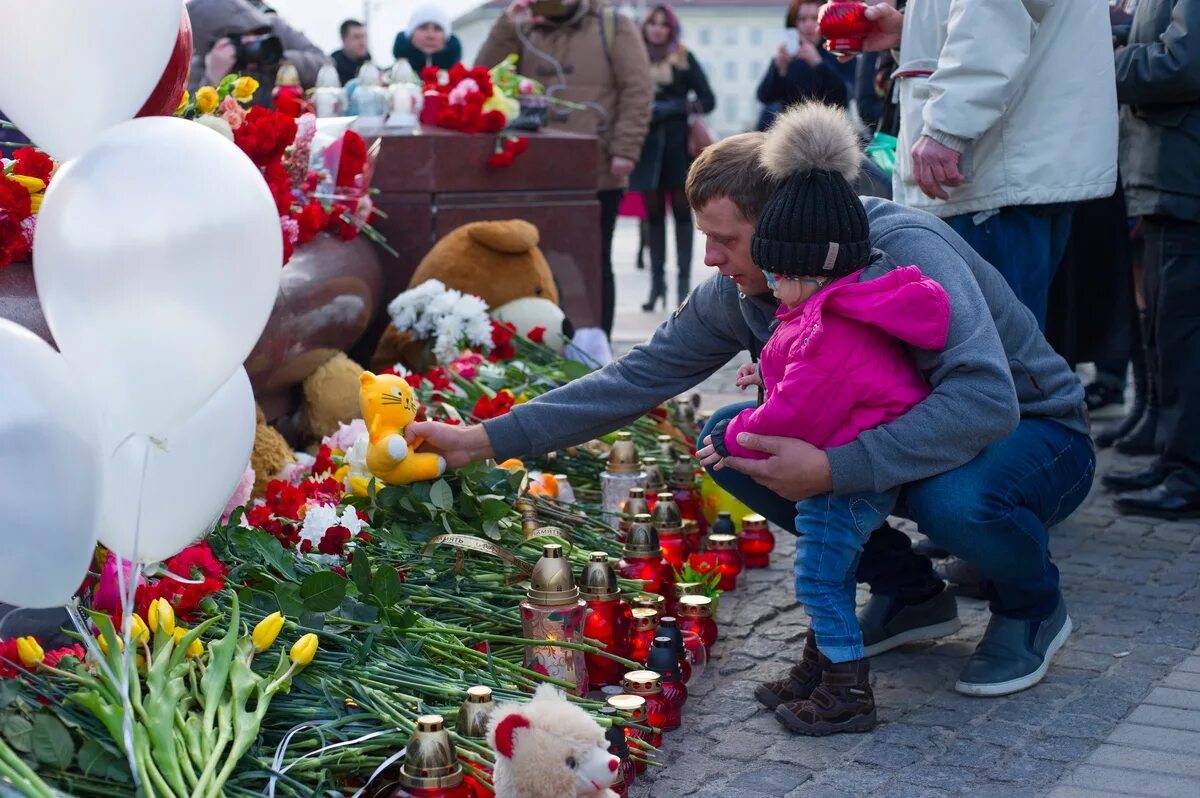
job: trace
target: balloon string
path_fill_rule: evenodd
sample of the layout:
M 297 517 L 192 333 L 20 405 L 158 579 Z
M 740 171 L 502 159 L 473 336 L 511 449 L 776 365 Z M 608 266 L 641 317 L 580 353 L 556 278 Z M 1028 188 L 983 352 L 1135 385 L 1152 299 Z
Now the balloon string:
M 324 735 L 317 723 L 306 722 L 293 727 L 287 734 L 276 749 L 272 765 L 273 774 L 268 783 L 266 793 L 269 798 L 274 798 L 278 777 L 285 774 L 300 761 L 337 749 L 353 745 L 399 731 L 399 729 L 388 729 L 372 732 L 350 740 L 341 741 L 322 746 L 301 756 L 285 767 L 283 763 L 287 749 L 294 735 L 308 728 L 315 728 L 323 741 Z M 371 776 L 372 781 L 382 770 L 401 756 L 406 749 L 402 748 L 399 753 L 387 761 Z

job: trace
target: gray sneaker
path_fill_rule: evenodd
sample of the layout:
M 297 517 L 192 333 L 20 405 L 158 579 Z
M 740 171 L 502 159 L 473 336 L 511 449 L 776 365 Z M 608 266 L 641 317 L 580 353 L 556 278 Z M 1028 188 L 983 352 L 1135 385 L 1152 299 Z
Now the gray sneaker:
M 955 688 L 960 693 L 975 696 L 1001 696 L 1027 689 L 1043 679 L 1054 655 L 1065 643 L 1072 629 L 1072 623 L 1060 593 L 1058 604 L 1050 617 L 1041 622 L 1008 618 L 993 614 L 983 637 L 961 673 Z
M 865 657 L 871 657 L 906 644 L 936 639 L 952 634 L 961 627 L 955 597 L 944 589 L 938 595 L 918 604 L 901 604 L 895 596 L 879 594 L 872 595 L 858 616 L 863 638 Z

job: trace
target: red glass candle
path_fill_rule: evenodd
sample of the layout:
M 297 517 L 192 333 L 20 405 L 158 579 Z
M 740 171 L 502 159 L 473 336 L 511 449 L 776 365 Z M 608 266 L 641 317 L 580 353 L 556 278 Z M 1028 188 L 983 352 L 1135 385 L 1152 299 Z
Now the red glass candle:
M 465 781 L 463 769 L 457 758 L 456 750 L 440 715 L 425 715 L 418 718 L 416 728 L 407 745 L 404 760 L 400 768 L 398 786 L 391 794 L 391 798 L 476 798 L 475 789 Z
M 621 506 L 621 519 L 618 526 L 617 541 L 622 544 L 626 542 L 628 532 L 633 523 L 633 518 L 640 514 L 650 514 L 651 509 L 646 497 L 645 489 L 638 487 L 629 490 L 629 498 Z
M 672 643 L 681 674 L 681 680 L 685 684 L 691 680 L 691 664 L 687 658 L 682 634 L 678 625 L 677 619 L 673 616 L 660 617 L 658 629 L 655 634 L 655 639 L 662 637 L 668 638 Z M 665 681 L 666 674 L 663 669 L 654 667 L 647 662 L 647 668 L 663 673 Z M 653 647 L 650 653 L 653 654 Z
M 644 664 L 649 656 L 651 645 L 657 629 L 659 615 L 657 611 L 647 608 L 634 608 L 632 612 L 633 631 L 630 636 L 630 644 L 628 650 L 628 659 Z
M 712 534 L 707 537 L 707 549 L 716 555 L 717 561 L 717 568 L 721 576 L 718 585 L 719 589 L 727 591 L 736 590 L 737 575 L 743 570 L 742 554 L 739 550 L 737 538 L 727 535 Z
M 657 494 L 666 488 L 667 484 L 658 458 L 650 456 L 642 458 L 642 467 L 646 477 L 646 497 L 652 511 L 657 499 Z M 670 459 L 664 462 L 670 463 Z
M 695 461 L 688 454 L 680 454 L 671 473 L 670 486 L 671 492 L 683 519 L 696 521 L 702 534 L 707 534 L 707 520 L 703 513 L 701 497 L 696 485 L 697 477 Z
M 433 90 L 426 90 L 423 95 L 423 103 L 419 118 L 419 122 L 423 125 L 432 126 L 436 126 L 438 114 L 442 107 L 444 99 L 442 94 Z
M 856 53 L 862 50 L 864 37 L 870 32 L 872 24 L 866 15 L 866 4 L 862 2 L 829 2 L 820 9 L 818 16 L 818 24 L 821 36 L 827 40 L 827 47 L 832 53 Z
M 592 552 L 581 576 L 580 594 L 587 604 L 587 613 L 584 623 L 584 637 L 599 642 L 603 650 L 616 656 L 628 657 L 632 627 L 632 608 L 621 596 L 616 577 L 605 552 Z M 588 653 L 585 657 L 590 687 L 594 689 L 619 684 L 626 668 L 621 664 L 601 655 Z
M 627 739 L 638 739 L 654 745 L 655 738 L 661 745 L 661 734 L 656 735 L 638 728 L 634 728 L 634 725 L 644 726 L 648 724 L 646 716 L 646 699 L 641 695 L 621 694 L 607 698 L 607 706 L 617 709 L 625 718 L 622 722 L 624 732 Z M 630 759 L 636 773 L 642 773 L 646 767 L 645 762 L 633 759 L 631 754 Z
M 703 538 L 698 522 L 692 519 L 683 519 L 683 526 L 684 548 L 687 556 L 697 552 L 701 551 Z
M 702 583 L 696 582 L 677 582 L 674 586 L 671 600 L 667 602 L 666 612 L 664 614 L 678 617 L 679 599 L 686 595 L 704 595 Z
M 666 594 L 675 581 L 674 572 L 670 564 L 664 559 L 656 530 L 651 522 L 649 515 L 639 514 L 635 519 L 629 531 L 622 558 L 617 565 L 617 570 L 624 579 L 641 580 L 645 583 L 643 589 L 651 593 Z
M 667 711 L 662 728 L 664 732 L 680 728 L 682 724 L 682 709 L 686 702 L 688 695 L 681 673 L 678 657 L 674 643 L 669 637 L 659 636 L 654 639 L 647 667 L 661 675 L 662 683 L 662 695 L 667 704 Z
M 636 769 L 633 762 L 623 719 L 619 711 L 610 704 L 600 708 L 599 713 L 609 721 L 610 725 L 605 731 L 605 736 L 608 743 L 608 751 L 620 760 L 617 780 L 609 788 L 619 796 L 625 798 L 636 777 Z
M 768 526 L 766 519 L 759 515 L 748 515 L 743 518 L 742 532 L 739 538 L 739 548 L 742 554 L 744 566 L 748 568 L 764 568 L 769 566 L 769 555 L 775 546 L 775 538 Z
M 675 569 L 681 569 L 689 553 L 684 535 L 683 518 L 671 492 L 660 492 L 657 497 L 656 503 L 651 515 L 652 524 L 657 532 L 664 559 Z
M 718 638 L 718 628 L 711 611 L 712 600 L 709 596 L 689 595 L 680 598 L 678 624 L 680 631 L 695 631 L 699 636 L 706 648 L 710 650 Z
M 645 699 L 646 724 L 656 730 L 651 733 L 647 741 L 656 748 L 661 746 L 663 725 L 667 722 L 670 708 L 663 696 L 662 679 L 657 672 L 646 670 L 628 672 L 624 678 L 622 686 L 627 694 L 639 696 Z

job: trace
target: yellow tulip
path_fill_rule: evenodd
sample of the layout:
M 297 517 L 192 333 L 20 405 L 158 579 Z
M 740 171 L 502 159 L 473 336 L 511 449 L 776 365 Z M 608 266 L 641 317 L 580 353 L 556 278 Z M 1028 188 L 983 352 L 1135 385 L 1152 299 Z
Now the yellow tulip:
M 148 643 L 150 635 L 149 629 L 144 621 L 139 614 L 135 613 L 131 617 L 131 639 L 136 644 Z
M 23 186 L 30 195 L 43 191 L 46 187 L 46 183 L 39 178 L 23 175 L 9 174 L 7 178 Z
M 267 616 L 255 626 L 252 635 L 252 639 L 255 651 L 261 653 L 273 645 L 281 630 L 284 622 L 284 617 L 277 611 Z
M 199 638 L 195 638 L 188 646 L 185 652 L 185 656 L 192 658 L 198 657 L 202 655 L 204 650 L 203 645 Z M 172 633 L 177 647 L 181 644 L 183 639 L 188 632 L 188 630 L 177 625 Z
M 44 195 L 39 193 L 31 196 L 31 214 L 39 214 Z
M 199 88 L 196 94 L 196 107 L 199 112 L 203 114 L 209 114 L 214 112 L 217 108 L 219 104 L 219 96 L 216 90 L 210 86 L 204 86 Z
M 290 657 L 295 666 L 304 667 L 310 664 L 313 660 L 317 651 L 319 643 L 317 636 L 313 633 L 307 633 L 298 640 L 292 647 L 290 653 Z
M 259 82 L 253 78 L 249 77 L 241 77 L 233 84 L 232 94 L 236 100 L 243 103 L 250 102 L 259 87 Z
M 148 627 L 156 633 L 160 628 L 168 634 L 173 635 L 176 628 L 175 615 L 172 607 L 164 598 L 156 598 L 150 605 L 148 611 Z
M 45 653 L 36 639 L 31 636 L 18 638 L 17 642 L 18 656 L 22 663 L 27 668 L 32 668 L 43 661 L 45 657 Z
M 174 112 L 175 116 L 181 114 L 187 107 L 190 101 L 190 92 L 185 89 L 182 94 L 178 105 Z
M 97 641 L 102 652 L 108 656 L 109 650 L 107 639 L 102 635 L 97 638 Z M 118 650 L 120 651 L 124 651 L 124 642 L 119 635 L 116 639 Z

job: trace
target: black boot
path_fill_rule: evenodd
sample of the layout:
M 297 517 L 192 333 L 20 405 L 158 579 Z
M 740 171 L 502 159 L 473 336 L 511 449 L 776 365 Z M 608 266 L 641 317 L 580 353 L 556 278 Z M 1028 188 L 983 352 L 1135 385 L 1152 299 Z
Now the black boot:
M 776 680 L 759 685 L 755 691 L 755 698 L 767 708 L 773 710 L 781 704 L 807 699 L 820 682 L 821 675 L 820 656 L 815 643 L 815 636 L 811 629 L 807 633 L 801 660 L 783 676 Z
M 1156 367 L 1153 353 L 1146 344 L 1149 339 L 1145 312 L 1139 313 L 1139 325 L 1141 330 L 1142 356 L 1144 375 L 1145 409 L 1134 424 L 1121 436 L 1115 439 L 1113 446 L 1118 452 L 1128 455 L 1148 455 L 1156 453 L 1155 442 L 1158 423 L 1158 393 L 1156 383 Z M 1138 376 L 1135 369 L 1135 381 Z
M 1107 490 L 1120 493 L 1147 490 L 1164 483 L 1170 472 L 1160 460 L 1156 459 L 1149 468 L 1143 469 L 1115 471 L 1105 474 L 1101 477 L 1101 483 Z
M 1142 418 L 1147 408 L 1148 380 L 1145 363 L 1145 356 L 1141 344 L 1140 326 L 1135 324 L 1134 347 L 1130 358 L 1133 372 L 1134 390 L 1133 404 L 1127 414 L 1116 427 L 1104 431 L 1095 435 L 1095 441 L 1098 448 L 1108 448 L 1118 440 L 1129 434 Z
M 663 310 L 666 310 L 666 289 L 665 280 L 657 273 L 652 281 L 651 292 L 649 298 L 646 303 L 642 305 L 643 312 L 650 312 L 654 311 L 656 305 L 661 304 Z
M 844 732 L 864 732 L 873 729 L 877 722 L 873 693 L 869 681 L 869 660 L 863 659 L 834 664 L 822 655 L 820 659 L 821 682 L 807 700 L 780 704 L 775 711 L 776 716 L 790 731 L 809 736 L 820 736 Z

